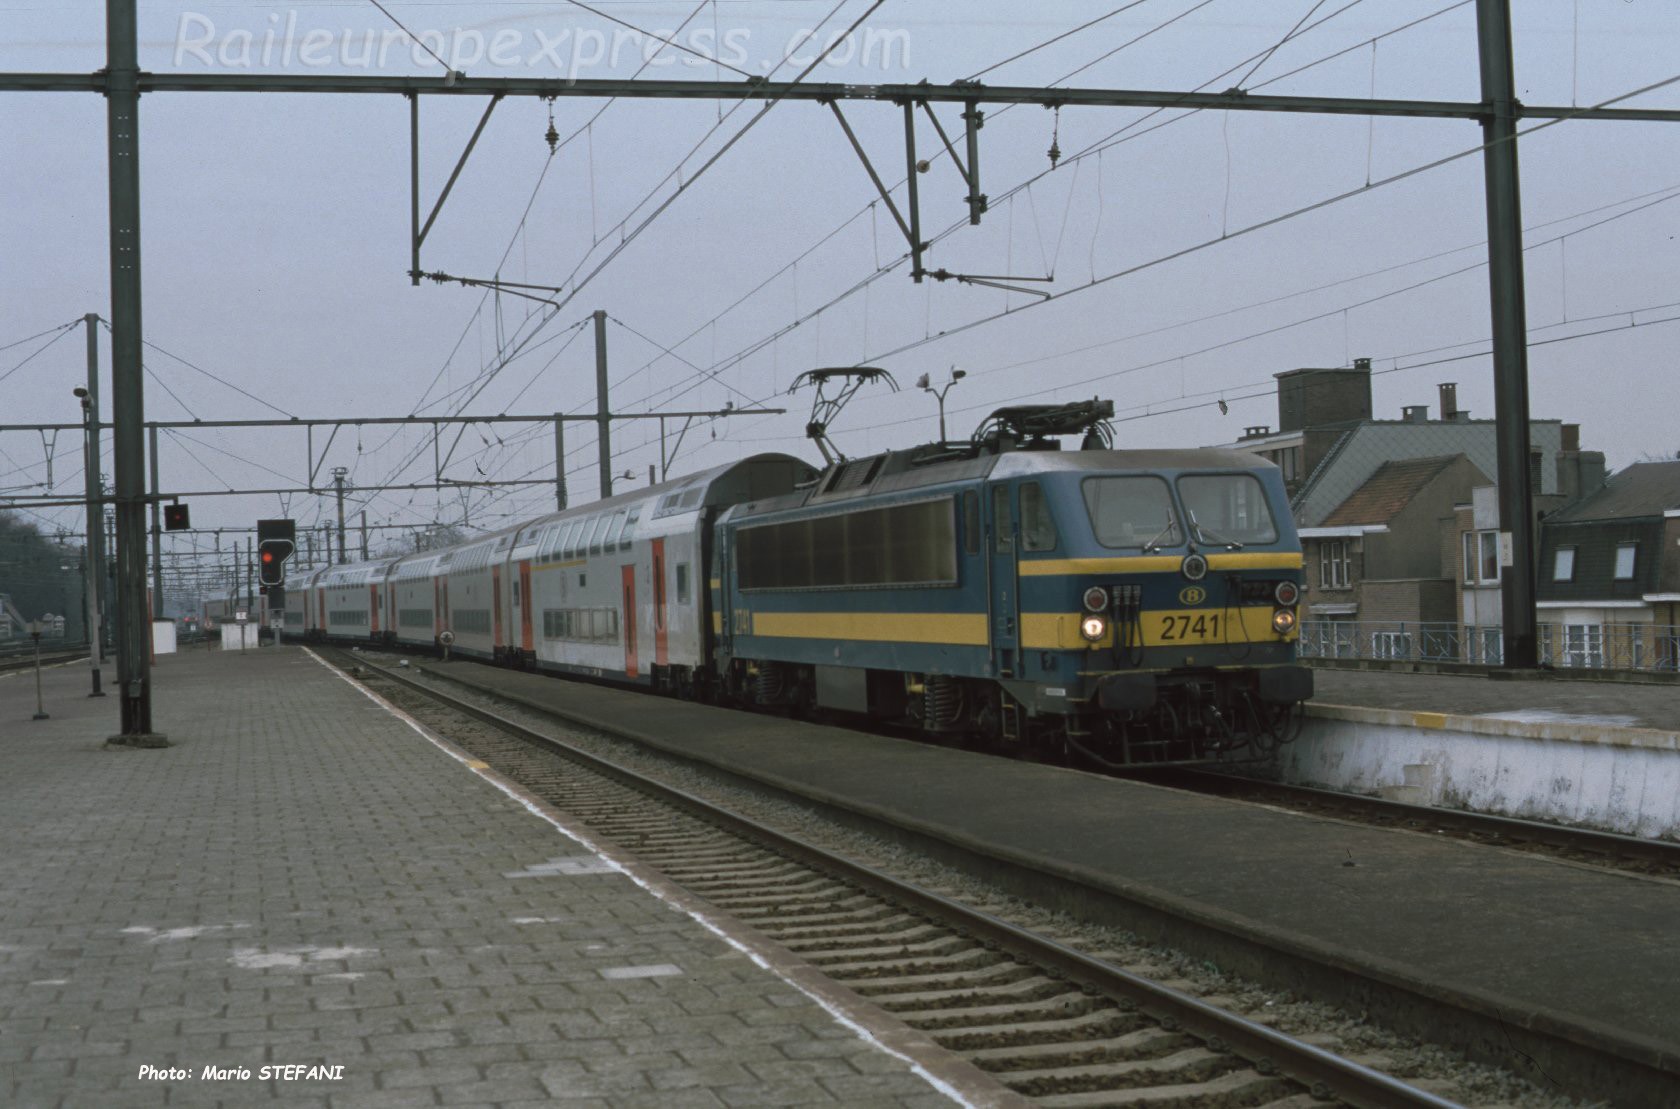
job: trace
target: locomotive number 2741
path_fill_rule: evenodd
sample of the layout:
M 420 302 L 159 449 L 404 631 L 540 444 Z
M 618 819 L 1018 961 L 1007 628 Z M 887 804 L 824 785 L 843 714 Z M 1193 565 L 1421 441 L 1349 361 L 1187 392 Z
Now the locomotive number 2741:
M 1160 638 L 1164 642 L 1177 642 L 1200 641 L 1219 638 L 1220 632 L 1221 615 L 1215 613 L 1209 614 L 1163 615 Z

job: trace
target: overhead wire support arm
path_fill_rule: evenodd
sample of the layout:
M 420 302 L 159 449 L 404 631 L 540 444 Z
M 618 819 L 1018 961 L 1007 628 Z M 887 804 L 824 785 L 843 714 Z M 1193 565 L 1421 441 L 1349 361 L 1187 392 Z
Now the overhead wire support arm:
M 978 131 L 983 124 L 984 115 L 972 101 L 966 103 L 962 117 L 965 122 L 967 163 L 959 156 L 950 138 L 927 100 L 921 100 L 920 104 L 942 141 L 953 163 L 969 190 L 966 200 L 970 210 L 969 220 L 971 225 L 978 225 L 988 205 L 987 197 L 979 190 L 979 164 Z
M 922 241 L 919 205 L 918 177 L 919 169 L 916 156 L 914 102 L 907 98 L 903 103 L 907 169 L 907 205 L 909 212 L 909 233 L 912 257 L 912 278 L 915 283 L 922 283 L 925 272 L 923 260 L 926 244 Z
M 837 101 L 831 100 L 827 102 L 860 160 L 888 210 L 898 225 L 904 237 L 914 250 L 916 244 L 911 229 L 867 155 L 861 144 L 840 109 Z
M 431 211 L 418 233 L 416 251 L 424 242 L 427 236 L 496 107 L 503 97 L 500 93 L 492 96 Z

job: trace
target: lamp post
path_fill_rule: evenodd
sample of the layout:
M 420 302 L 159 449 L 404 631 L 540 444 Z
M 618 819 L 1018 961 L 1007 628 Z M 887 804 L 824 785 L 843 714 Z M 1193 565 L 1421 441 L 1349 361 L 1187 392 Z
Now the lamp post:
M 102 571 L 103 507 L 98 467 L 99 459 L 97 397 L 92 391 L 97 385 L 97 374 L 90 374 L 89 387 L 76 387 L 71 392 L 80 400 L 84 426 L 84 469 L 87 494 L 86 537 L 84 552 L 86 579 L 84 610 L 87 628 L 91 677 L 91 697 L 102 697 L 101 674 L 104 640 L 100 600 Z M 90 324 L 90 349 L 92 344 L 92 329 Z
M 932 386 L 929 375 L 925 373 L 920 376 L 916 383 L 918 387 L 934 396 L 938 402 L 939 412 L 940 442 L 944 443 L 947 439 L 944 406 L 946 394 L 961 379 L 966 376 L 966 371 L 952 367 L 947 382 L 937 390 Z

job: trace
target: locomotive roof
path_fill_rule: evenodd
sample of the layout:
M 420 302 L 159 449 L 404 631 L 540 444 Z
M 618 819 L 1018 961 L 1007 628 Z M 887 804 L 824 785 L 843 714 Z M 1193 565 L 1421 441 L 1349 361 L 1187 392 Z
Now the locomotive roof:
M 930 448 L 918 448 L 847 460 L 824 471 L 815 482 L 789 494 L 751 502 L 734 510 L 737 518 L 808 506 L 815 507 L 875 495 L 982 480 L 1054 472 L 1156 473 L 1201 470 L 1254 470 L 1274 467 L 1272 463 L 1250 452 L 1222 449 L 1076 450 L 1019 450 L 952 458 L 946 461 L 927 461 Z

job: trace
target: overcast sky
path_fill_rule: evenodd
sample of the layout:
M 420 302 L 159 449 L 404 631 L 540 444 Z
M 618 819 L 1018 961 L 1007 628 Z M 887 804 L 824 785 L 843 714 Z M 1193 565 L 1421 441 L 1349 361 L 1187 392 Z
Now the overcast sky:
M 1121 446 L 1207 445 L 1276 421 L 1272 373 L 1373 357 L 1377 415 L 1436 401 L 1436 383 L 1456 380 L 1461 407 L 1493 414 L 1480 156 L 1466 157 L 1387 185 L 1384 180 L 1479 144 L 1474 122 L 1112 109 L 993 108 L 982 134 L 982 186 L 994 202 L 981 227 L 967 227 L 963 181 L 943 157 L 919 180 L 930 267 L 1029 278 L 1058 299 L 908 278 L 904 242 L 826 107 L 781 103 L 621 251 L 618 243 L 760 111 L 757 105 L 619 100 L 551 160 L 548 104 L 523 97 L 500 104 L 423 249 L 424 269 L 567 287 L 561 310 L 455 285 L 409 286 L 408 106 L 398 96 L 159 93 L 142 99 L 143 248 L 148 419 L 593 412 L 594 364 L 588 314 L 606 310 L 614 404 L 628 411 L 778 405 L 786 416 L 737 418 L 691 429 L 674 466 L 678 472 L 769 449 L 816 457 L 802 436 L 810 394 L 784 395 L 795 374 L 815 366 L 867 363 L 889 368 L 905 391 L 867 391 L 833 426 L 835 441 L 852 455 L 933 438 L 938 410 L 914 379 L 966 370 L 947 402 L 953 436 L 1002 403 L 1099 395 L 1115 400 Z M 1564 122 L 1521 142 L 1531 339 L 1531 366 L 1533 414 L 1574 421 L 1614 467 L 1678 450 L 1676 366 L 1680 308 L 1680 130 L 1665 124 Z M 1149 0 L 983 75 L 986 83 L 1211 90 L 1477 100 L 1474 4 L 1438 0 Z M 95 95 L 0 93 L 0 348 L 0 423 L 74 421 L 86 350 L 80 330 L 19 343 L 93 311 L 109 317 L 104 101 Z M 370 1 L 184 4 L 141 0 L 141 66 L 150 71 L 441 74 Z M 1515 5 L 1517 86 L 1528 104 L 1597 104 L 1680 74 L 1680 6 L 1649 0 L 1523 0 Z M 1121 4 L 888 0 L 809 79 L 861 83 L 962 80 Z M 385 7 L 469 75 L 632 76 L 647 56 L 637 33 L 569 4 L 392 2 Z M 598 0 L 597 10 L 753 72 L 792 78 L 830 39 L 869 8 L 869 0 Z M 193 431 L 167 438 L 160 457 L 166 492 L 306 484 L 303 434 Z M 87 72 L 103 66 L 103 3 L 0 0 L 0 69 Z M 355 492 L 349 508 L 379 524 L 451 520 L 498 527 L 553 505 L 551 485 L 468 493 Z M 551 478 L 551 429 L 501 425 L 465 431 L 446 477 Z M 431 450 L 422 432 L 344 431 L 319 467 L 347 466 L 354 486 L 431 480 Z M 422 100 L 423 203 L 431 205 L 483 108 L 482 98 Z M 197 497 L 195 525 L 243 527 L 259 516 L 325 518 L 329 497 Z M 844 110 L 889 185 L 904 178 L 902 118 L 892 105 L 854 102 Z M 0 488 L 47 493 L 44 443 L 16 432 L 0 436 Z M 624 424 L 615 428 L 615 469 L 642 483 L 659 454 L 655 424 Z M 594 428 L 567 429 L 573 503 L 597 492 Z M 740 81 L 741 75 L 666 47 L 642 76 Z M 80 495 L 80 449 L 68 434 L 55 444 L 52 491 Z M 552 117 L 562 138 L 582 127 L 605 102 L 561 98 Z M 1249 234 L 1244 229 L 1370 184 L 1376 187 Z M 1624 103 L 1680 106 L 1680 84 Z M 32 519 L 74 529 L 78 510 L 41 509 Z M 928 157 L 938 140 L 922 117 L 917 142 Z M 1304 30 L 1266 56 L 1311 11 Z

